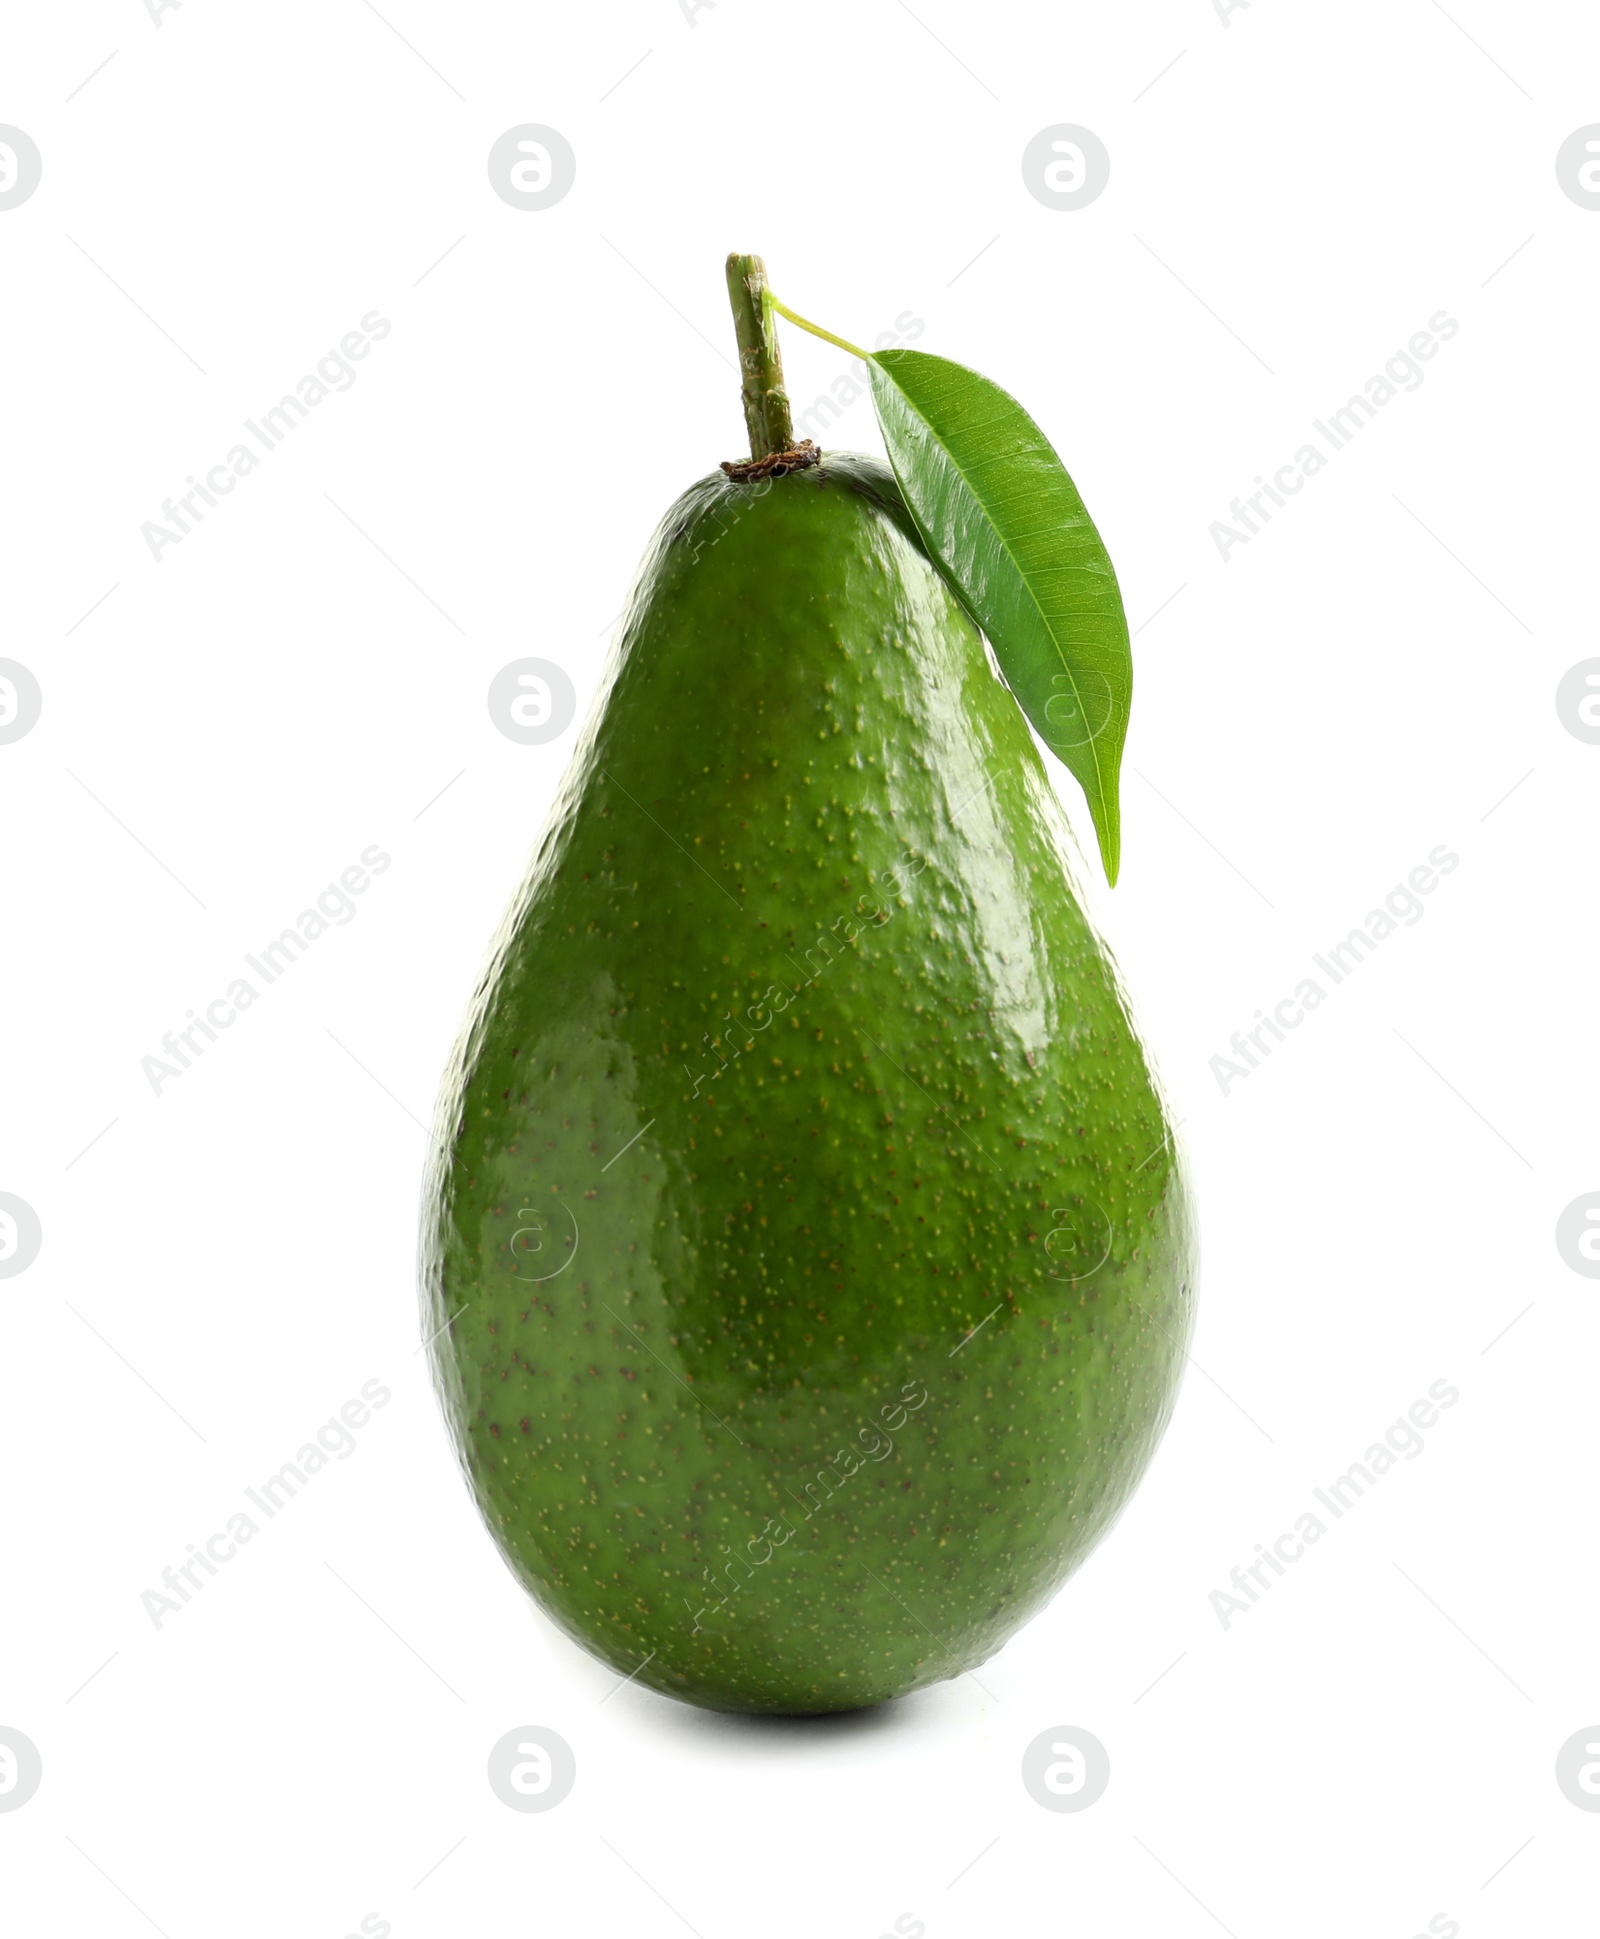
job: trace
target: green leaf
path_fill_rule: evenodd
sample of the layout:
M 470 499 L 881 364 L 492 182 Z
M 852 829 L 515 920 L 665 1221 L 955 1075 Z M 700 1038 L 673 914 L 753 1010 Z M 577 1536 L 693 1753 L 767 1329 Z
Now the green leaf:
M 869 358 L 874 401 L 893 470 L 924 543 L 993 647 L 1001 672 L 1034 728 L 1082 785 L 1091 809 L 1107 879 L 1116 883 L 1120 848 L 1118 777 L 1131 700 L 1132 670 L 1127 624 L 1112 562 L 1068 473 L 1043 433 L 1017 402 L 992 382 L 962 365 L 920 351 L 891 348 Z

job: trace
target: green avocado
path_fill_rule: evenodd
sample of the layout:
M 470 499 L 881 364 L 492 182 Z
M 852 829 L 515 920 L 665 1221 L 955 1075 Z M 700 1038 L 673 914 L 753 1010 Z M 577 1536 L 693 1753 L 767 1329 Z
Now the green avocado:
M 437 1384 L 465 1471 L 504 1558 L 547 1614 L 623 1676 L 718 1711 L 816 1714 L 865 1707 L 978 1666 L 1049 1599 L 1110 1526 L 1141 1476 L 1170 1416 L 1191 1330 L 1195 1263 L 1189 1198 L 1170 1126 L 1109 957 L 1073 892 L 1066 826 L 1019 708 L 992 670 L 980 634 L 923 549 L 889 471 L 866 457 L 830 455 L 819 465 L 751 482 L 713 473 L 673 505 L 647 554 L 594 715 L 474 999 L 444 1082 L 423 1218 L 424 1307 Z

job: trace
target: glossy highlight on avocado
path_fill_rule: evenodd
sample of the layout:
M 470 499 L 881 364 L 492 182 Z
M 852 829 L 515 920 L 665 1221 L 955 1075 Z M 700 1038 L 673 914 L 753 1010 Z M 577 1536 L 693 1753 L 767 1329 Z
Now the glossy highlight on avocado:
M 1144 1471 L 1172 1409 L 1192 1320 L 1195 1248 L 1181 1161 L 1113 968 L 1073 892 L 1067 829 L 1020 710 L 992 671 L 981 636 L 923 549 L 886 467 L 832 454 L 787 476 L 701 479 L 669 511 L 645 560 L 596 710 L 476 995 L 445 1079 L 423 1217 L 424 1320 L 446 1416 L 483 1516 L 517 1578 L 567 1632 L 638 1683 L 717 1710 L 811 1714 L 870 1705 L 976 1667 L 1048 1600 L 1109 1527 Z

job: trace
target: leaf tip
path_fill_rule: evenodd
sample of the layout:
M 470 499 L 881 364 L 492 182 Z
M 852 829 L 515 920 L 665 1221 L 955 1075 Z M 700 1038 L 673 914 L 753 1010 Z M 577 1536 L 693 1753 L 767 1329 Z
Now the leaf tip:
M 1095 821 L 1099 850 L 1108 886 L 1115 889 L 1120 871 L 1120 819 L 1114 802 L 1105 816 L 1095 815 Z

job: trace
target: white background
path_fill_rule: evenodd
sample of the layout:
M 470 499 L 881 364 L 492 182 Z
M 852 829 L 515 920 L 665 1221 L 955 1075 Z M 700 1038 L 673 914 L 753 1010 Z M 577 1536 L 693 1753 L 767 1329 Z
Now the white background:
M 374 1912 L 396 1933 L 818 1935 L 1057 1933 L 1412 1936 L 1443 1912 L 1467 1935 L 1591 1931 L 1599 1822 L 1556 1788 L 1556 1749 L 1600 1715 L 1593 1530 L 1600 1289 L 1557 1255 L 1560 1210 L 1596 1187 L 1592 815 L 1600 756 L 1557 719 L 1559 676 L 1593 654 L 1596 214 L 1561 194 L 1556 148 L 1600 113 L 1600 24 L 1589 9 L 1420 0 L 1051 9 L 877 0 L 546 8 L 295 0 L 274 7 L 85 0 L 10 11 L 0 32 L 0 115 L 39 144 L 42 186 L 1 218 L 6 654 L 37 675 L 43 718 L 0 754 L 9 926 L 1 1183 L 41 1215 L 38 1261 L 0 1286 L 4 1558 L 0 1719 L 40 1747 L 44 1784 L 0 1825 L 8 1926 L 32 1933 L 343 1936 Z M 1185 1127 L 1205 1250 L 1196 1352 L 1167 1441 L 1124 1520 L 1054 1604 L 979 1674 L 863 1718 L 791 1726 L 713 1717 L 626 1686 L 552 1630 L 505 1572 L 455 1469 L 418 1347 L 413 1258 L 423 1127 L 458 1019 L 576 737 L 528 749 L 495 731 L 484 698 L 497 669 L 530 652 L 565 666 L 586 706 L 616 611 L 655 521 L 683 485 L 743 447 L 721 261 L 729 247 L 762 250 L 785 300 L 859 342 L 915 310 L 926 347 L 971 363 L 1019 394 L 1059 447 L 1107 538 L 1137 634 L 1121 886 L 1089 892 Z M 394 327 L 336 394 L 157 565 L 139 529 L 374 308 Z M 394 858 L 358 908 L 158 1097 L 139 1065 L 374 841 Z M 1461 866 L 1271 1060 L 1224 1095 L 1208 1064 L 1441 842 Z M 1460 333 L 1268 527 L 1222 562 L 1207 529 L 1442 308 Z M 158 1630 L 140 1599 L 371 1378 L 394 1394 L 338 1462 Z M 1271 1593 L 1224 1629 L 1208 1598 L 1439 1379 L 1461 1400 Z M 484 1780 L 489 1745 L 533 1722 L 574 1746 L 577 1787 L 548 1815 L 509 1812 Z M 495 137 L 527 121 L 556 126 L 578 155 L 576 187 L 543 213 L 497 200 L 484 166 Z M 1028 139 L 1063 120 L 1093 128 L 1112 155 L 1109 189 L 1078 213 L 1041 207 L 1019 171 Z M 1111 1786 L 1081 1815 L 1040 1810 L 1019 1781 L 1023 1747 L 1063 1723 L 1107 1745 Z M 791 329 L 784 346 L 797 401 L 825 391 L 847 360 Z M 865 399 L 830 442 L 880 449 Z

